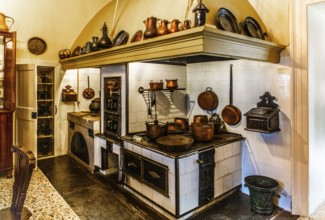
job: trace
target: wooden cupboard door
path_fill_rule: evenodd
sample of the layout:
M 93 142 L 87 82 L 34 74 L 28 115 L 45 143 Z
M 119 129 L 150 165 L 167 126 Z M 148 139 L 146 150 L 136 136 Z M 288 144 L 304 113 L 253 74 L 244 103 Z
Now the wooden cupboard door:
M 16 73 L 17 89 L 16 109 L 15 130 L 15 144 L 24 146 L 31 150 L 37 156 L 37 136 L 36 138 L 37 130 L 37 97 L 36 80 L 35 65 L 29 64 L 21 64 L 16 66 L 17 74 Z
M 0 171 L 5 171 L 7 177 L 12 177 L 13 162 L 11 148 L 13 144 L 12 134 L 13 130 L 13 116 L 12 118 L 13 112 L 11 111 L 0 111 Z

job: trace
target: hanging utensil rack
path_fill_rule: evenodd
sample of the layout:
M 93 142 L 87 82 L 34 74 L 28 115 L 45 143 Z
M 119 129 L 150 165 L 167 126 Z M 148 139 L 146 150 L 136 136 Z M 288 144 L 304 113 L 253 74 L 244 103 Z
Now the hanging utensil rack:
M 143 97 L 148 109 L 148 111 L 147 113 L 151 120 L 152 118 L 153 120 L 152 107 L 156 108 L 155 109 L 155 118 L 153 119 L 157 120 L 156 105 L 156 95 L 154 90 L 148 89 L 144 89 L 143 87 L 139 87 L 138 90 L 139 93 L 142 94 Z M 178 88 L 176 89 L 165 89 L 157 90 L 157 91 L 166 92 L 172 92 L 175 90 L 185 90 L 185 88 Z

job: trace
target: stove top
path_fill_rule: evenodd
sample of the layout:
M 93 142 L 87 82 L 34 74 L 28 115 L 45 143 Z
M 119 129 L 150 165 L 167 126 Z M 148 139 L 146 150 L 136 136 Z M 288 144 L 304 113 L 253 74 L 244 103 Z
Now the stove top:
M 179 151 L 166 151 L 164 147 L 154 141 L 148 140 L 146 132 L 140 132 L 138 133 L 133 133 L 123 137 L 122 136 L 122 140 L 128 141 L 140 146 L 170 157 L 183 157 L 188 156 L 188 155 L 199 151 L 203 151 L 212 147 L 222 146 L 223 145 L 236 141 L 243 140 L 244 138 L 239 134 L 227 132 L 222 132 L 219 134 L 215 134 L 213 139 L 212 141 L 204 142 L 194 141 L 190 146 L 190 147 L 185 150 Z M 190 133 L 183 133 L 182 135 L 188 136 L 192 136 L 192 134 Z

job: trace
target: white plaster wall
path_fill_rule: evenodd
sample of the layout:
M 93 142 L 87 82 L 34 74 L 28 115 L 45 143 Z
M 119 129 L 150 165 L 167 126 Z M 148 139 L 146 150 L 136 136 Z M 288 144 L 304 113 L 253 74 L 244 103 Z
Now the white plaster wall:
M 150 81 L 159 82 L 163 80 L 164 84 L 164 88 L 166 88 L 166 79 L 177 79 L 179 89 L 180 88 L 186 88 L 186 70 L 185 66 L 143 63 L 130 63 L 128 71 L 129 73 L 129 92 L 128 96 L 129 106 L 129 132 L 146 131 L 145 122 L 154 120 L 155 108 L 152 109 L 152 117 L 148 116 L 148 106 L 147 106 L 143 96 L 138 91 L 139 87 L 146 89 L 150 88 L 149 85 Z M 161 91 L 156 92 L 157 102 L 157 119 L 162 122 L 173 121 L 173 117 L 186 117 L 186 90 L 176 90 L 172 93 L 168 91 L 160 92 Z
M 218 95 L 219 101 L 219 105 L 216 111 L 219 115 L 224 107 L 229 104 L 229 65 L 233 63 L 233 89 L 234 95 L 233 104 L 239 108 L 243 114 L 250 110 L 251 108 L 256 107 L 256 103 L 260 101 L 259 96 L 268 91 L 279 100 L 276 101 L 281 106 L 280 119 L 280 125 L 281 131 L 273 134 L 263 134 L 244 130 L 246 123 L 246 119 L 243 115 L 242 121 L 237 126 L 227 126 L 227 129 L 232 132 L 240 133 L 247 138 L 243 145 L 242 169 L 243 178 L 249 175 L 262 175 L 270 177 L 278 181 L 280 185 L 281 199 L 276 203 L 280 206 L 290 211 L 291 207 L 291 158 L 290 143 L 291 104 L 292 100 L 291 93 L 291 71 L 289 67 L 289 59 L 283 56 L 281 64 L 271 64 L 253 61 L 246 61 L 240 60 L 191 64 L 187 66 L 187 91 L 190 96 L 190 101 L 197 103 L 197 96 L 208 87 L 212 87 L 213 91 Z M 208 114 L 195 104 L 192 112 L 189 117 L 191 122 L 195 114 Z M 248 189 L 243 187 L 243 192 L 248 193 Z
M 60 84 L 59 89 L 61 91 L 66 87 L 64 86 L 70 85 L 74 91 L 78 93 L 78 102 L 60 102 L 58 108 L 59 113 L 60 111 L 60 125 L 61 145 L 60 143 L 61 150 L 61 154 L 66 154 L 68 147 L 68 127 L 67 114 L 68 112 L 85 111 L 90 111 L 89 106 L 91 102 L 91 98 L 90 100 L 83 98 L 82 93 L 84 89 L 88 87 L 88 75 L 89 79 L 90 86 L 95 92 L 95 97 L 99 97 L 100 85 L 100 69 L 92 68 L 85 68 L 87 69 L 72 70 L 68 70 L 63 77 Z
M 325 177 L 324 172 L 325 162 L 324 158 L 325 154 L 325 138 L 324 134 L 325 130 L 325 119 L 324 115 L 325 109 L 325 99 L 324 101 L 325 89 L 324 85 L 325 81 L 325 65 L 324 61 L 325 53 L 324 49 L 325 45 L 324 39 L 325 35 L 325 2 L 308 6 L 308 66 L 309 108 L 309 188 L 309 199 L 310 197 L 309 209 L 311 214 L 325 198 Z

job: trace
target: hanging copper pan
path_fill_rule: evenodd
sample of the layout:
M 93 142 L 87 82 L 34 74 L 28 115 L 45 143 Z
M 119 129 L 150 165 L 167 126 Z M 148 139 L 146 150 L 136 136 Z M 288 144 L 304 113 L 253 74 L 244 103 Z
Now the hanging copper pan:
M 86 99 L 92 99 L 95 95 L 95 93 L 93 89 L 91 87 L 90 89 L 89 80 L 89 75 L 88 77 L 88 88 L 86 88 L 83 92 L 83 97 Z
M 219 101 L 217 95 L 213 92 L 211 87 L 207 87 L 205 92 L 200 93 L 200 95 L 198 97 L 198 104 L 203 110 L 212 111 L 217 108 Z
M 241 111 L 231 103 L 233 103 L 233 84 L 232 69 L 233 65 L 231 63 L 230 65 L 230 104 L 224 107 L 224 108 L 222 111 L 222 117 L 224 121 L 225 122 L 230 125 L 237 125 L 241 120 Z

